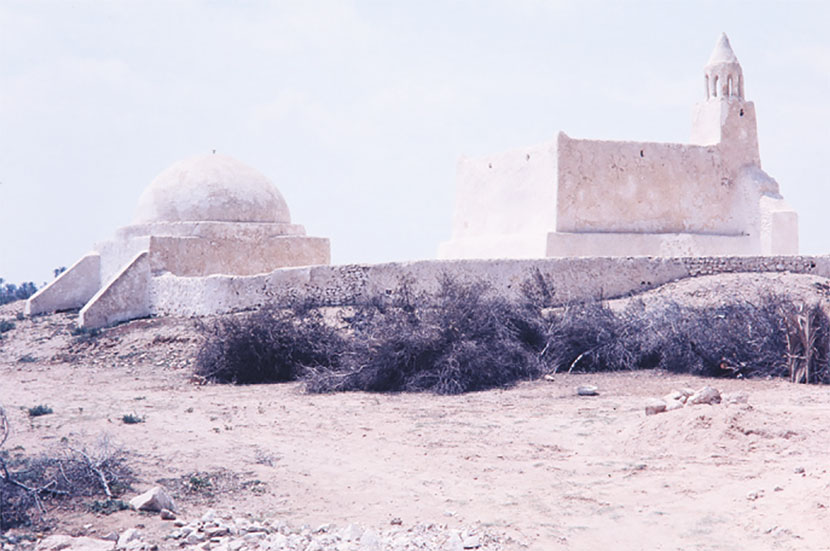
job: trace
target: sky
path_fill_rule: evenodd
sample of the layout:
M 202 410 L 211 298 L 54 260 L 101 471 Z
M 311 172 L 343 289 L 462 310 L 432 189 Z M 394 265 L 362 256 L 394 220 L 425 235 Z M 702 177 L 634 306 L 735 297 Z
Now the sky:
M 331 238 L 333 264 L 436 258 L 437 245 L 450 237 L 457 159 L 552 141 L 560 130 L 575 138 L 688 142 L 692 105 L 703 98 L 703 68 L 721 32 L 726 32 L 743 68 L 746 98 L 755 102 L 763 169 L 779 182 L 782 194 L 798 212 L 802 253 L 830 253 L 830 164 L 827 157 L 830 135 L 830 2 L 812 2 L 492 0 L 403 2 L 328 0 L 280 1 L 0 1 L 0 277 L 12 282 L 35 281 L 38 285 L 131 222 L 139 195 L 158 173 L 177 160 L 216 149 L 260 170 L 281 190 L 294 219 L 311 235 Z

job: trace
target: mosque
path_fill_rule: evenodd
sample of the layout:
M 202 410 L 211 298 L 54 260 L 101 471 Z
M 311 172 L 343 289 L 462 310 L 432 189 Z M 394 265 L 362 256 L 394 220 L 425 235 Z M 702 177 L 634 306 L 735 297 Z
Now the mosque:
M 513 288 L 526 269 L 542 267 L 567 278 L 574 291 L 604 293 L 616 288 L 621 292 L 658 281 L 682 276 L 689 269 L 683 262 L 648 264 L 657 258 L 795 255 L 798 249 L 797 215 L 782 198 L 777 182 L 760 168 L 754 104 L 745 99 L 743 71 L 725 35 L 721 36 L 704 71 L 704 100 L 695 107 L 690 144 L 619 142 L 573 139 L 562 133 L 552 142 L 477 159 L 463 158 L 459 164 L 457 193 L 451 239 L 439 246 L 439 259 L 503 259 L 473 263 L 437 261 L 356 267 L 330 265 L 330 240 L 306 235 L 303 226 L 292 222 L 288 207 L 279 190 L 261 173 L 226 155 L 206 154 L 179 161 L 159 174 L 141 194 L 132 224 L 117 230 L 112 240 L 100 244 L 26 302 L 26 315 L 80 308 L 79 325 L 91 329 L 156 314 L 208 314 L 257 307 L 304 286 L 333 304 L 349 300 L 363 289 L 387 289 L 403 274 L 424 281 L 448 270 L 501 279 L 506 288 Z M 610 257 L 624 257 L 625 270 L 613 270 Z M 575 264 L 556 263 L 555 257 L 575 258 Z M 540 259 L 535 265 L 506 259 Z M 805 261 L 805 270 L 817 270 L 815 261 Z
M 790 255 L 798 253 L 797 213 L 782 199 L 777 182 L 762 170 L 759 155 L 754 104 L 746 100 L 743 71 L 725 33 L 718 40 L 703 73 L 703 100 L 694 107 L 690 144 L 603 141 L 574 139 L 561 132 L 555 141 L 481 158 L 462 158 L 458 167 L 457 192 L 451 239 L 439 246 L 439 258 L 521 258 L 595 256 L 706 256 L 729 255 Z

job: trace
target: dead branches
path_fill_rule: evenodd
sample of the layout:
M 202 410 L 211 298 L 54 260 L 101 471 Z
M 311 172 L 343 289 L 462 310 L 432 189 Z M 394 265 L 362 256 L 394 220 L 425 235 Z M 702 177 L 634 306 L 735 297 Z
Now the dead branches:
M 126 457 L 123 451 L 110 445 L 109 439 L 101 438 L 90 450 L 84 447 L 72 447 L 68 444 L 52 453 L 34 456 L 10 455 L 0 448 L 0 530 L 16 526 L 42 522 L 47 510 L 47 503 L 51 501 L 105 495 L 109 503 L 128 488 L 133 475 L 126 464 Z M 0 406 L 0 447 L 7 439 L 10 431 L 8 418 Z
M 804 304 L 798 304 L 783 313 L 786 325 L 787 357 L 787 366 L 791 382 L 800 383 L 821 382 L 825 377 L 824 368 L 826 364 L 826 346 L 828 327 L 828 319 L 819 304 L 808 306 Z M 819 345 L 824 342 L 824 346 Z

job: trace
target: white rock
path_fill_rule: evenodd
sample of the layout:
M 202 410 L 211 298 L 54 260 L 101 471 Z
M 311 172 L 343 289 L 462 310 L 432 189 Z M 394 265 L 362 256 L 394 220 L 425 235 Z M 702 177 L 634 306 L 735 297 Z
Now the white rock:
M 126 549 L 130 543 L 136 541 L 140 540 L 141 534 L 138 530 L 134 528 L 130 528 L 121 533 L 117 540 L 116 547 L 118 549 Z
M 285 549 L 288 545 L 288 539 L 285 535 L 278 533 L 269 535 L 266 541 L 261 543 L 259 546 L 270 551 L 275 551 Z M 230 551 L 238 551 L 233 549 Z
M 687 401 L 687 405 L 715 404 L 719 404 L 721 401 L 721 396 L 718 390 L 709 386 L 705 386 L 689 397 Z
M 749 397 L 747 393 L 742 391 L 737 392 L 723 395 L 723 401 L 727 404 L 743 404 L 748 403 L 748 399 Z
M 174 512 L 166 508 L 161 510 L 160 514 L 160 518 L 164 520 L 176 520 L 176 516 Z
M 202 534 L 198 532 L 192 532 L 185 537 L 185 543 L 189 545 L 194 545 L 205 541 L 206 537 Z
M 593 385 L 582 385 L 577 388 L 577 394 L 581 396 L 598 396 L 598 387 Z
M 110 541 L 87 537 L 73 537 L 66 535 L 54 535 L 45 538 L 38 543 L 36 547 L 36 551 L 111 551 L 114 547 L 114 542 Z
M 474 534 L 464 538 L 463 543 L 463 549 L 476 549 L 481 547 L 480 539 L 478 535 Z
M 349 524 L 340 531 L 339 535 L 343 540 L 348 541 L 357 540 L 362 535 L 363 531 L 360 527 L 354 524 Z
M 652 415 L 660 413 L 665 412 L 667 408 L 667 405 L 665 401 L 658 399 L 649 399 L 646 403 L 645 407 L 645 411 L 646 415 Z
M 159 485 L 150 490 L 130 500 L 130 506 L 137 510 L 159 512 L 163 509 L 167 509 L 171 511 L 176 511 L 175 505 L 172 499 Z
M 681 403 L 685 403 L 688 397 L 687 395 L 682 392 L 677 390 L 674 390 L 662 398 L 668 403 L 672 401 L 680 401 Z
M 666 401 L 666 407 L 665 411 L 672 411 L 677 409 L 681 409 L 684 407 L 684 403 L 682 401 L 678 400 L 672 400 L 670 401 Z
M 230 533 L 229 527 L 222 525 L 216 524 L 204 528 L 204 532 L 206 533 L 208 537 L 219 537 L 227 535 Z
M 457 530 L 451 530 L 445 542 L 443 547 L 444 551 L 459 551 L 463 550 L 463 541 Z
M 368 529 L 361 535 L 359 542 L 361 551 L 379 551 L 381 548 L 381 540 L 378 534 L 374 530 Z

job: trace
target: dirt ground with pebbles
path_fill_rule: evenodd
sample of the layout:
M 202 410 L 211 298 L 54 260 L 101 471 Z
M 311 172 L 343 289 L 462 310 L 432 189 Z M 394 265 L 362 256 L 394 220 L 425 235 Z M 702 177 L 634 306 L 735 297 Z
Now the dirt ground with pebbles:
M 830 476 L 826 450 L 830 449 L 830 388 L 771 380 L 704 379 L 652 371 L 588 375 L 560 375 L 510 388 L 453 396 L 352 393 L 309 396 L 299 383 L 247 386 L 199 385 L 189 369 L 201 341 L 193 320 L 174 318 L 139 319 L 92 336 L 72 333 L 76 314 L 66 313 L 18 320 L 22 302 L 0 307 L 0 317 L 16 324 L 0 341 L 0 403 L 6 408 L 13 431 L 4 448 L 34 453 L 52 450 L 64 440 L 89 445 L 107 434 L 127 452 L 138 478 L 127 498 L 160 483 L 176 498 L 180 520 L 200 519 L 210 508 L 224 517 L 305 525 L 359 526 L 377 532 L 438 526 L 434 545 L 445 546 L 450 535 L 476 536 L 500 549 L 825 550 L 830 540 Z M 795 290 L 806 300 L 825 300 L 826 279 L 778 274 L 768 277 L 713 276 L 675 284 L 647 295 L 647 300 L 670 296 L 708 303 L 732 292 L 751 299 L 769 288 Z M 165 538 L 180 527 L 149 513 L 121 511 L 105 515 L 70 506 L 49 510 L 53 533 L 99 537 L 135 528 L 161 549 L 178 548 L 180 541 Z M 680 387 L 704 387 L 748 394 L 748 403 L 694 406 L 648 417 L 644 414 L 644 402 Z M 54 413 L 30 419 L 26 410 L 41 403 L 52 408 Z M 599 396 L 577 396 L 577 385 L 597 385 Z M 121 419 L 131 413 L 145 421 L 127 425 Z

